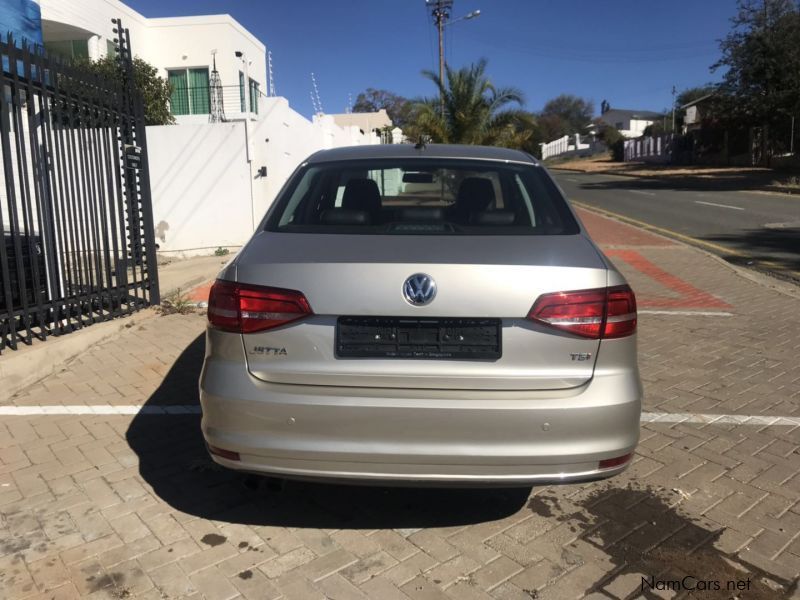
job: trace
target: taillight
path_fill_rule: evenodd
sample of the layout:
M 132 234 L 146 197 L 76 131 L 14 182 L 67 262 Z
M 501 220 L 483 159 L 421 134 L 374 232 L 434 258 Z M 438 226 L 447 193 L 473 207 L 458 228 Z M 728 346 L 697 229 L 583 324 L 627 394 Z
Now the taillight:
M 614 287 L 544 294 L 539 297 L 528 314 L 528 318 L 554 328 L 592 339 L 617 338 L 635 333 L 637 320 L 635 296 L 628 284 Z
M 213 285 L 210 292 L 208 310 L 208 318 L 211 325 L 222 330 L 241 333 L 252 333 L 271 329 L 303 318 L 313 313 L 307 300 L 301 292 L 278 288 L 264 287 L 218 280 Z
M 598 469 L 608 469 L 620 466 L 625 464 L 629 462 L 633 455 L 631 454 L 627 454 L 625 455 L 613 458 L 600 460 L 598 464 Z

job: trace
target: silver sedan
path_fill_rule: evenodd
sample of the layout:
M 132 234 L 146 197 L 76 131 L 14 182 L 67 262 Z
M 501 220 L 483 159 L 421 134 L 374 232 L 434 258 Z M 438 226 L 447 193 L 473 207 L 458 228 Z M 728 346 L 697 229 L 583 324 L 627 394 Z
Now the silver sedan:
M 627 468 L 638 440 L 642 392 L 636 356 L 636 302 L 632 289 L 590 238 L 546 170 L 524 152 L 489 147 L 385 145 L 324 150 L 309 157 L 288 181 L 248 243 L 221 272 L 210 293 L 205 361 L 200 380 L 203 433 L 213 460 L 229 468 L 286 477 L 387 482 L 518 485 L 542 481 L 574 481 L 611 476 Z

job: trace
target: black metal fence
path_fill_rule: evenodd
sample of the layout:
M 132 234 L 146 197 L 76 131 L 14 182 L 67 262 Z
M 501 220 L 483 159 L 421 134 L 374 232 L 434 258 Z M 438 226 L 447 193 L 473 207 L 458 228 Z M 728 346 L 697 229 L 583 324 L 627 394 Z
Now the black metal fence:
M 121 76 L 118 82 L 98 78 L 85 68 L 75 67 L 10 38 L 0 41 L 0 149 L 3 157 L 0 178 L 0 317 L 0 350 L 67 333 L 94 323 L 108 320 L 160 302 L 142 101 L 134 89 L 129 34 L 115 20 Z

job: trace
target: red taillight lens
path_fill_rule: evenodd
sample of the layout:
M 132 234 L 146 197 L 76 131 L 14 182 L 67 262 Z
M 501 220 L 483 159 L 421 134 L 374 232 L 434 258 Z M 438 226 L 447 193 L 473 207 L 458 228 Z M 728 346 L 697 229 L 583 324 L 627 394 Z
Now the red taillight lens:
M 538 298 L 528 315 L 529 319 L 584 337 L 595 339 L 624 337 L 636 331 L 636 307 L 635 296 L 628 284 L 614 287 L 544 294 Z
M 301 292 L 290 290 L 250 285 L 218 280 L 212 286 L 209 297 L 208 318 L 211 325 L 221 330 L 243 333 L 252 333 L 271 329 L 305 317 L 313 313 L 307 300 Z
M 608 469 L 623 465 L 630 461 L 632 457 L 632 454 L 627 454 L 625 455 L 599 461 L 598 466 L 599 469 Z
M 637 311 L 635 295 L 631 288 L 627 285 L 608 288 L 607 313 L 604 331 L 602 338 L 615 338 L 624 337 L 632 334 L 636 331 L 637 321 Z
M 237 452 L 228 450 L 220 448 L 207 444 L 208 451 L 212 454 L 216 455 L 229 460 L 237 461 L 241 461 L 240 454 Z

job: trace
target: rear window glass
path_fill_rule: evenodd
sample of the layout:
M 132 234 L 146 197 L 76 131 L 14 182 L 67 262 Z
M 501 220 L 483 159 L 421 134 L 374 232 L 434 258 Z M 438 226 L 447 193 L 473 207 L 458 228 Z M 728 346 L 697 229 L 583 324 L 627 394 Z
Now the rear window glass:
M 268 214 L 266 229 L 271 231 L 303 233 L 482 235 L 558 235 L 579 233 L 579 228 L 560 193 L 540 167 L 496 162 L 424 159 L 420 160 L 346 161 L 311 165 L 299 170 Z

